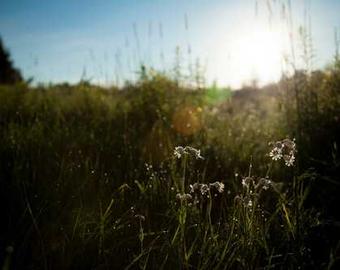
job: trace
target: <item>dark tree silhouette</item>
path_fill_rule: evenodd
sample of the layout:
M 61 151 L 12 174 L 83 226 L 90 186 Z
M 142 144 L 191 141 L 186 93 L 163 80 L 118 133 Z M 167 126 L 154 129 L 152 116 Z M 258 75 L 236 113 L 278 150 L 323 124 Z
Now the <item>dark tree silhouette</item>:
M 0 38 L 0 84 L 12 84 L 23 81 L 22 75 L 21 74 L 19 70 L 13 67 L 13 64 L 10 58 L 9 52 L 4 48 L 1 37 Z

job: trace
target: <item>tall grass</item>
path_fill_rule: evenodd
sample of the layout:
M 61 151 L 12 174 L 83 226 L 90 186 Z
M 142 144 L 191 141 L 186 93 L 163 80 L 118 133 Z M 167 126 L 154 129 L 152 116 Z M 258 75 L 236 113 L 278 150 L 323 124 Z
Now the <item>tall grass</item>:
M 291 77 L 284 77 L 279 84 L 259 90 L 246 90 L 230 95 L 227 90 L 187 87 L 153 71 L 144 70 L 138 82 L 126 85 L 122 91 L 114 88 L 107 90 L 84 83 L 74 86 L 61 85 L 34 88 L 23 85 L 0 87 L 0 163 L 2 219 L 1 235 L 2 263 L 3 269 L 203 269 L 295 269 L 299 267 L 308 269 L 333 268 L 338 261 L 338 204 L 339 142 L 338 135 L 340 74 L 337 62 L 326 70 L 309 73 L 297 73 Z M 285 138 L 296 139 L 296 160 L 288 168 L 282 160 L 274 160 L 273 146 L 268 144 Z

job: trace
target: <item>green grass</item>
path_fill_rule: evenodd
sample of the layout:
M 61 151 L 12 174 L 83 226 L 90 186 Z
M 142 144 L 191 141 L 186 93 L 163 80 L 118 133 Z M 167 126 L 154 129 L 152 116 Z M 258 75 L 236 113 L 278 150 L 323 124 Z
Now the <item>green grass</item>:
M 339 260 L 339 216 L 336 206 L 339 201 L 339 145 L 340 71 L 335 65 L 327 70 L 309 75 L 302 73 L 265 89 L 240 92 L 236 94 L 216 87 L 191 89 L 156 73 L 146 74 L 137 82 L 120 89 L 103 89 L 84 83 L 75 86 L 61 85 L 34 88 L 24 85 L 0 86 L 0 162 L 2 221 L 0 234 L 3 269 L 295 269 L 334 269 Z M 272 146 L 267 143 L 296 137 L 297 151 L 295 165 L 287 168 L 282 160 L 274 162 L 269 155 Z M 197 183 L 213 183 L 217 181 L 225 184 L 222 194 L 212 185 L 206 193 L 190 192 L 190 185 Z M 202 160 L 186 154 L 179 159 L 174 156 L 175 146 L 190 146 L 201 150 Z M 262 188 L 263 179 L 272 180 L 267 190 Z

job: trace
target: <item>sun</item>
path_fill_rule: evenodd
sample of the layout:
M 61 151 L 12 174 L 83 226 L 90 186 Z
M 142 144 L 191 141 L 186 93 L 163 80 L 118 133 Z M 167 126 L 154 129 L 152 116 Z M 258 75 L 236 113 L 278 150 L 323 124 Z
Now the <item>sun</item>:
M 224 70 L 220 77 L 225 77 L 225 82 L 235 88 L 242 86 L 256 80 L 260 86 L 280 79 L 284 65 L 284 57 L 287 53 L 287 40 L 282 32 L 272 27 L 258 25 L 254 25 L 251 29 L 247 28 L 235 28 L 228 39 L 221 40 L 220 45 L 217 49 L 216 55 L 227 55 L 227 57 L 217 59 L 216 63 L 220 66 L 219 70 L 214 71 Z
M 241 83 L 245 83 L 250 80 L 256 80 L 261 84 L 263 84 L 278 80 L 282 74 L 283 62 L 283 57 L 285 53 L 285 42 L 280 32 L 264 28 L 255 28 L 250 32 L 243 35 L 236 40 L 231 48 L 231 65 L 234 69 L 234 75 Z

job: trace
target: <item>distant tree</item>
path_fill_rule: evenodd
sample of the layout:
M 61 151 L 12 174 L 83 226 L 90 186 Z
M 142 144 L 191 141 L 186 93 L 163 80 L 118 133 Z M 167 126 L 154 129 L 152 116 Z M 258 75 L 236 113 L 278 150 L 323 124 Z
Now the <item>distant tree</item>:
M 4 48 L 1 37 L 0 38 L 0 84 L 13 84 L 18 82 L 22 82 L 23 80 L 22 76 L 19 70 L 13 67 L 13 64 L 10 58 L 10 55 L 8 51 Z

